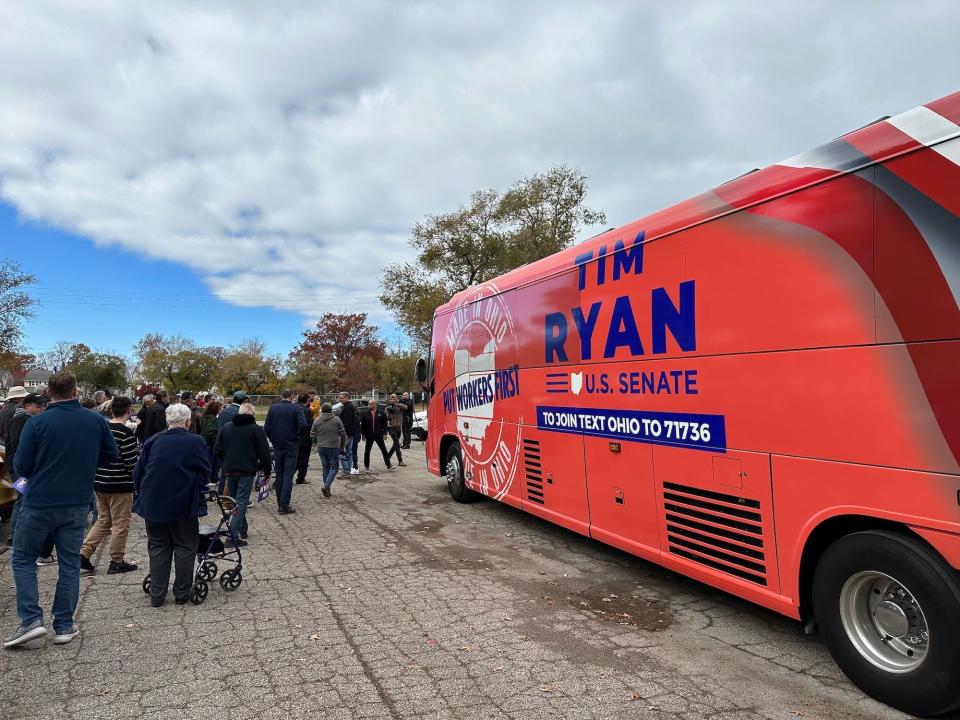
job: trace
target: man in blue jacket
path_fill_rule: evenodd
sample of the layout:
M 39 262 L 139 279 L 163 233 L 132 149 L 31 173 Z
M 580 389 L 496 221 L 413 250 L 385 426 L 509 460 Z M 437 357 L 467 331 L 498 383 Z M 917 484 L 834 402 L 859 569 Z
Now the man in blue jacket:
M 282 401 L 271 406 L 268 411 L 264 426 L 265 433 L 273 445 L 275 481 L 279 513 L 288 514 L 295 512 L 290 506 L 293 478 L 296 468 L 300 439 L 308 430 L 305 417 L 301 407 L 291 401 L 294 395 L 293 390 L 284 390 L 281 395 Z
M 132 510 L 144 518 L 148 539 L 151 605 L 162 607 L 168 588 L 171 565 L 175 559 L 174 597 L 177 605 L 188 602 L 199 537 L 199 517 L 208 513 L 202 496 L 209 476 L 211 462 L 206 444 L 201 436 L 189 432 L 193 415 L 188 405 L 169 405 L 164 413 L 168 430 L 151 437 L 144 445 L 132 476 L 137 494 Z
M 12 563 L 16 589 L 17 611 L 22 625 L 2 644 L 7 649 L 47 635 L 39 603 L 36 562 L 48 535 L 53 537 L 59 561 L 59 575 L 52 607 L 55 645 L 68 643 L 80 633 L 73 619 L 79 595 L 80 551 L 87 526 L 87 517 L 97 465 L 111 463 L 118 455 L 117 446 L 104 418 L 81 407 L 78 401 L 76 378 L 69 372 L 60 372 L 50 378 L 48 386 L 49 403 L 46 411 L 30 419 L 24 426 L 13 462 L 18 474 L 27 479 L 14 542 Z

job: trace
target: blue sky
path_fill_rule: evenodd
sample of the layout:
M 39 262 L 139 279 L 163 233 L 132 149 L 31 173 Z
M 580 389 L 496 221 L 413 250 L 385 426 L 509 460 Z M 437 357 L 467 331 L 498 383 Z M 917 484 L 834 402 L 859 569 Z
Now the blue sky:
M 58 340 L 85 342 L 95 348 L 127 355 L 138 339 L 145 333 L 182 334 L 202 344 L 227 346 L 256 335 L 265 341 L 270 352 L 285 355 L 297 343 L 304 328 L 304 317 L 296 312 L 236 306 L 216 298 L 197 274 L 182 264 L 146 259 L 135 252 L 113 247 L 98 247 L 90 240 L 35 223 L 21 221 L 10 204 L 0 203 L 0 254 L 13 258 L 39 281 L 29 292 L 38 301 L 34 317 L 26 324 L 25 345 L 30 351 L 46 351 Z

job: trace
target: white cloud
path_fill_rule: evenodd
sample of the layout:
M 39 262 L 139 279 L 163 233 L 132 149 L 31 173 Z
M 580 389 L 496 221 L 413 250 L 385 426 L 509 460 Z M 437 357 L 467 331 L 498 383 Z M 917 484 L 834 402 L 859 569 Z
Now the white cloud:
M 578 164 L 592 180 L 589 201 L 618 225 L 706 189 L 752 167 L 774 162 L 885 114 L 889 115 L 955 90 L 960 51 L 954 37 L 960 10 L 955 2 L 701 2 L 349 3 L 128 3 L 86 5 L 68 2 L 6 3 L 0 34 L 0 196 L 23 213 L 96 240 L 190 266 L 225 300 L 294 309 L 310 320 L 334 301 L 384 318 L 375 300 L 377 275 L 385 262 L 410 257 L 405 233 L 420 216 L 453 208 L 478 187 L 499 187 L 560 162 Z

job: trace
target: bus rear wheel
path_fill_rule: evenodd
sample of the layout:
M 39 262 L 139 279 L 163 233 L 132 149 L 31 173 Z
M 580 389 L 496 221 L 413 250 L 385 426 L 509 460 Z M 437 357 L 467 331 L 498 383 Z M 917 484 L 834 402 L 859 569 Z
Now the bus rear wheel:
M 868 695 L 912 715 L 929 716 L 942 714 L 960 708 L 960 587 L 957 574 L 925 545 L 904 535 L 880 530 L 855 533 L 836 540 L 822 555 L 813 577 L 813 607 L 820 633 L 831 654 L 844 673 Z
M 459 443 L 453 442 L 447 452 L 445 465 L 448 488 L 451 495 L 454 500 L 461 503 L 473 502 L 480 497 L 478 493 L 468 488 L 465 481 L 465 472 L 461 449 Z

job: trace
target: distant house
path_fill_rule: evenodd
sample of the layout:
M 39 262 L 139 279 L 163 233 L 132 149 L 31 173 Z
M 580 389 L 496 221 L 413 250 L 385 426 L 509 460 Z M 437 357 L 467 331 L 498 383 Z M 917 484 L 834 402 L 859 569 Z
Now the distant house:
M 27 372 L 26 376 L 24 377 L 23 384 L 26 389 L 31 390 L 35 389 L 41 386 L 46 386 L 53 373 L 47 370 L 41 369 L 35 369 Z

